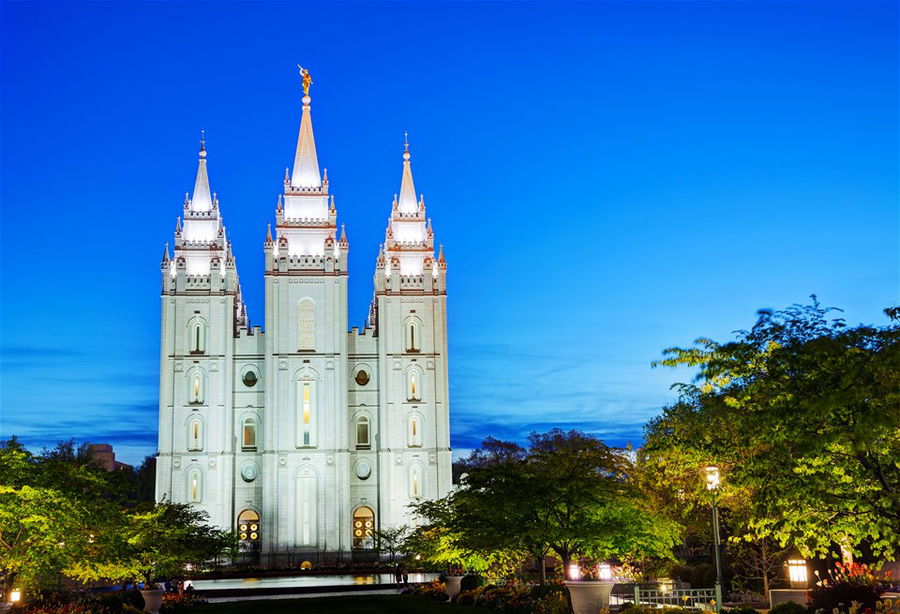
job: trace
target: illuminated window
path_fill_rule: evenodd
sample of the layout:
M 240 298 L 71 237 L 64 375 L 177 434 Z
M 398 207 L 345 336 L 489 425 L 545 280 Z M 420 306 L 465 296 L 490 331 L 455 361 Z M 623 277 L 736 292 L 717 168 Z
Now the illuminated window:
M 189 326 L 189 350 L 191 354 L 201 354 L 205 352 L 206 334 L 204 323 L 194 319 Z
M 420 447 L 422 439 L 421 434 L 421 430 L 420 417 L 413 415 L 408 419 L 408 447 Z
M 421 342 L 419 321 L 412 319 L 407 321 L 405 329 L 406 329 L 406 348 L 407 352 L 416 352 L 420 351 Z
M 252 370 L 249 370 L 243 374 L 242 380 L 243 384 L 247 387 L 251 387 L 255 386 L 258 380 L 256 373 Z
M 299 350 L 315 350 L 315 305 L 311 298 L 303 298 L 298 305 L 298 346 Z
M 414 464 L 410 466 L 409 475 L 409 496 L 412 498 L 417 498 L 421 497 L 422 489 L 420 466 Z
M 188 437 L 188 450 L 193 451 L 199 451 L 203 449 L 202 442 L 202 423 L 200 419 L 195 418 L 189 422 Z
M 255 450 L 257 446 L 256 432 L 257 428 L 256 421 L 254 418 L 246 418 L 243 423 L 242 436 L 242 448 L 246 450 Z
M 187 487 L 188 491 L 187 496 L 189 502 L 194 503 L 200 503 L 202 500 L 202 475 L 199 469 L 196 468 L 189 471 L 188 476 Z
M 303 380 L 298 380 L 297 387 L 298 432 L 297 443 L 298 447 L 312 447 L 316 446 L 315 386 L 315 381 Z
M 421 400 L 421 384 L 418 372 L 414 368 L 407 373 L 407 400 L 412 401 L 417 401 Z
M 260 518 L 257 512 L 250 510 L 244 510 L 239 515 L 237 521 L 238 534 L 241 541 L 245 542 L 251 549 L 258 547 L 260 536 Z
M 374 548 L 374 513 L 371 508 L 363 506 L 357 509 L 353 515 L 353 547 L 359 549 L 363 548 L 368 549 Z
M 368 449 L 370 446 L 370 422 L 368 417 L 364 416 L 357 417 L 356 426 L 356 440 L 357 448 L 361 448 Z
M 317 546 L 317 486 L 315 473 L 309 468 L 300 473 L 297 484 L 297 541 L 299 546 Z
M 202 404 L 204 395 L 203 386 L 203 376 L 199 371 L 195 370 L 190 377 L 190 397 L 191 399 L 190 404 Z

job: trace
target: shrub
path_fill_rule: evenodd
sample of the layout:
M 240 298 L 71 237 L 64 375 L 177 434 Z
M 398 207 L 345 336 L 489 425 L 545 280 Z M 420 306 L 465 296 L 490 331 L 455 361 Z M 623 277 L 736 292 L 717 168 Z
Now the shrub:
M 483 580 L 481 576 L 474 574 L 465 575 L 461 580 L 460 585 L 460 591 L 470 591 L 482 585 L 483 584 Z
M 445 601 L 449 599 L 449 595 L 445 592 L 445 585 L 436 579 L 434 582 L 418 585 L 412 591 L 413 594 L 421 597 L 437 601 Z
M 187 611 L 196 606 L 206 604 L 207 600 L 202 596 L 192 593 L 166 593 L 163 597 L 163 602 L 160 611 L 161 614 L 180 614 Z
M 835 569 L 829 572 L 827 578 L 821 578 L 809 592 L 808 605 L 812 611 L 822 610 L 830 612 L 837 608 L 848 608 L 855 603 L 864 608 L 870 608 L 874 609 L 881 596 L 888 588 L 887 579 L 875 570 L 865 565 L 856 563 L 848 565 L 837 563 Z
M 788 601 L 779 604 L 770 610 L 769 614 L 807 614 L 807 608 L 793 601 Z
M 761 614 L 758 610 L 748 607 L 742 607 L 729 609 L 727 611 L 728 614 Z

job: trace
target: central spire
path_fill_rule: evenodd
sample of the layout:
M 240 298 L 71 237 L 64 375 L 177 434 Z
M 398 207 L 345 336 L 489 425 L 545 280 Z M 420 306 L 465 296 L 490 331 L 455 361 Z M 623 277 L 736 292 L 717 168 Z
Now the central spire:
M 408 136 L 408 132 L 404 132 L 404 142 L 403 167 L 401 185 L 398 206 L 399 210 L 404 213 L 415 213 L 418 209 L 414 184 L 411 169 Z
M 302 99 L 303 106 L 301 122 L 292 174 L 290 182 L 291 187 L 308 188 L 320 188 L 322 184 L 319 168 L 311 119 L 310 108 L 311 99 L 308 92 L 312 82 L 307 69 L 300 68 L 300 73 L 303 78 L 304 95 Z
M 198 170 L 190 207 L 192 211 L 209 211 L 212 207 L 212 201 L 207 171 L 206 160 L 207 153 L 205 149 L 205 131 L 201 129 L 201 134 Z

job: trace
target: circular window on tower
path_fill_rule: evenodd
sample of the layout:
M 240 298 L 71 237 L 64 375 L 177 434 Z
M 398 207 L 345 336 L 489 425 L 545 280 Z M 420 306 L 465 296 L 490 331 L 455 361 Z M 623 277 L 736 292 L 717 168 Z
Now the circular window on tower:
M 243 384 L 247 387 L 254 387 L 258 381 L 258 377 L 255 371 L 249 370 L 243 374 L 242 380 Z
M 255 480 L 258 474 L 258 470 L 257 466 L 253 463 L 246 463 L 242 468 L 240 473 L 242 478 L 245 482 L 251 482 Z
M 369 376 L 368 372 L 364 369 L 360 369 L 355 376 L 355 380 L 357 384 L 361 386 L 365 386 L 369 381 Z

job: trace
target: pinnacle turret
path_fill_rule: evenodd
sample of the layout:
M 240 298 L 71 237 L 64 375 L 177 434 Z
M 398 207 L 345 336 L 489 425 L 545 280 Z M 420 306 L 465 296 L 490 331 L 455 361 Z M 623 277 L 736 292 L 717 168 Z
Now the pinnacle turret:
M 201 130 L 201 137 L 199 155 L 198 169 L 190 205 L 191 210 L 200 212 L 209 211 L 212 207 L 212 200 L 209 183 L 206 161 L 207 153 L 205 149 L 205 132 Z
M 322 179 L 320 175 L 315 142 L 312 125 L 310 106 L 311 98 L 306 94 L 302 100 L 303 104 L 301 121 L 290 184 L 294 188 L 318 188 L 322 186 Z

